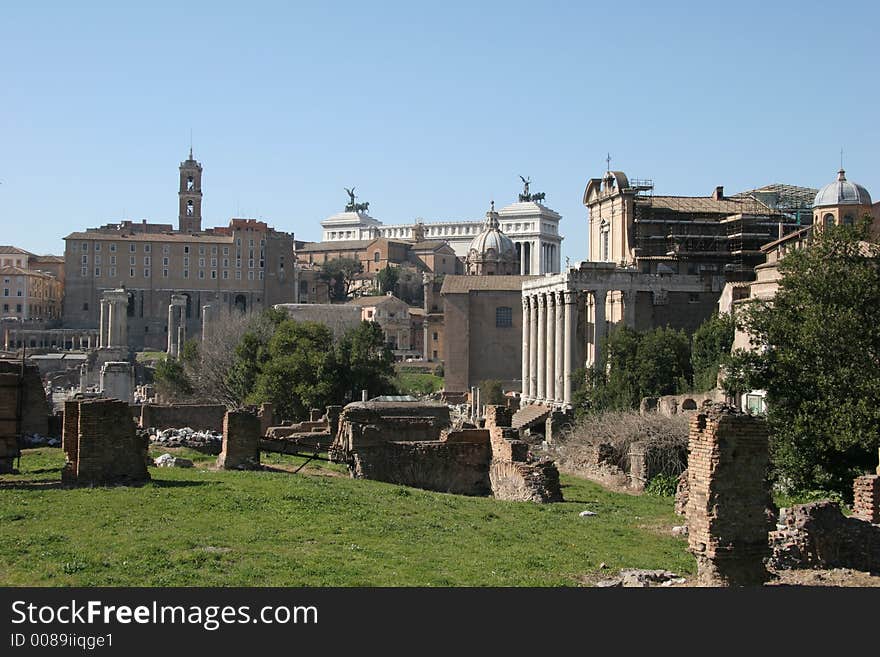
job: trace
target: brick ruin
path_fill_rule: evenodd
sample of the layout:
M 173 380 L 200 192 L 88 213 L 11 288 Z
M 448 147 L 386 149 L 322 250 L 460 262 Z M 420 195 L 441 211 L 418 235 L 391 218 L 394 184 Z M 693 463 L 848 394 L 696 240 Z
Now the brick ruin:
M 730 407 L 717 403 L 705 411 L 692 416 L 689 424 L 688 500 L 686 510 L 690 550 L 696 558 L 698 567 L 697 582 L 704 586 L 739 586 L 760 585 L 770 577 L 763 562 L 769 554 L 768 533 L 773 528 L 774 518 L 767 479 L 769 461 L 768 450 L 768 429 L 762 419 L 741 413 Z
M 221 469 L 260 469 L 260 419 L 256 414 L 245 411 L 227 411 L 224 417 L 222 450 L 217 460 L 217 467 Z
M 880 475 L 868 475 L 855 478 L 853 489 L 854 489 L 853 517 L 875 524 L 880 524 Z
M 846 517 L 836 502 L 827 500 L 805 504 L 797 505 L 785 510 L 783 527 L 770 533 L 770 543 L 772 554 L 769 563 L 775 568 L 848 568 L 869 572 L 880 572 L 880 526 L 855 516 Z
M 20 362 L 0 361 L 0 473 L 12 473 L 14 469 L 14 462 L 20 453 L 20 436 L 37 434 L 44 436 L 49 435 L 49 417 L 50 411 L 39 370 L 35 365 L 25 364 L 23 368 Z
M 62 471 L 62 481 L 69 484 L 82 485 L 137 484 L 151 480 L 147 469 L 148 459 L 148 438 L 138 434 L 127 402 L 109 399 L 85 399 L 65 402 L 63 433 L 63 449 L 67 460 Z
M 291 454 L 297 454 L 309 451 L 320 451 L 325 450 L 331 445 L 338 429 L 339 419 L 343 406 L 332 405 L 327 407 L 323 412 L 318 409 L 310 409 L 310 421 L 273 426 L 271 422 L 271 412 L 266 413 L 265 409 L 261 409 L 261 432 L 260 449 L 264 451 Z
M 331 459 L 348 465 L 352 477 L 371 479 L 442 492 L 479 496 L 493 494 L 497 499 L 543 502 L 562 501 L 558 471 L 552 461 L 530 458 L 528 444 L 519 439 L 519 431 L 510 427 L 510 409 L 489 405 L 486 412 L 486 428 L 452 430 L 450 426 L 448 406 L 442 404 L 399 402 L 358 402 L 346 406 L 340 419 L 338 432 L 330 451 Z

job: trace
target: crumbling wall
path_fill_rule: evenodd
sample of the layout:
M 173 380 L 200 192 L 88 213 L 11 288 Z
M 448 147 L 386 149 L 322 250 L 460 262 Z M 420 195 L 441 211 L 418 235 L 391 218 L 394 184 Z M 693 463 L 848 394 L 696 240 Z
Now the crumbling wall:
M 138 434 L 127 402 L 111 399 L 91 399 L 65 402 L 63 441 L 66 463 L 62 471 L 62 482 L 80 485 L 137 484 L 151 479 L 147 469 L 148 437 Z
M 14 464 L 15 459 L 19 454 L 19 430 L 17 416 L 19 406 L 20 378 L 17 374 L 0 373 L 0 473 L 11 473 L 15 471 Z
M 630 488 L 637 491 L 643 491 L 651 479 L 660 474 L 680 474 L 687 466 L 687 448 L 684 444 L 680 446 L 667 443 L 660 443 L 647 440 L 631 443 L 628 450 L 629 482 Z
M 255 414 L 244 411 L 229 411 L 225 413 L 223 424 L 223 439 L 222 450 L 217 460 L 217 467 L 223 469 L 260 469 L 260 420 Z
M 31 434 L 48 435 L 48 417 L 51 411 L 46 396 L 38 366 L 26 363 L 23 370 L 20 362 L 0 360 L 0 374 L 14 375 L 16 379 L 16 385 L 21 392 L 21 401 L 20 430 L 21 434 Z M 17 418 L 17 410 L 9 415 L 3 415 L 4 418 Z M 12 386 L 8 384 L 13 379 L 6 379 L 7 383 L 3 390 L 8 391 Z
M 141 407 L 140 428 L 152 428 L 159 430 L 188 427 L 198 430 L 222 431 L 226 407 L 221 405 L 174 404 L 169 405 L 145 404 Z
M 716 389 L 705 393 L 688 393 L 677 395 L 668 395 L 657 397 L 650 397 L 642 398 L 639 409 L 641 414 L 645 414 L 655 412 L 667 417 L 682 413 L 695 412 L 708 402 L 723 402 L 725 398 L 724 391 Z
M 844 516 L 836 502 L 828 500 L 793 506 L 785 511 L 784 528 L 770 533 L 769 542 L 773 552 L 768 564 L 777 569 L 794 568 L 848 568 L 871 572 L 880 571 L 880 526 L 858 518 Z
M 768 533 L 774 522 L 773 514 L 767 512 L 772 506 L 767 482 L 768 456 L 768 431 L 764 421 L 719 404 L 690 418 L 689 437 L 687 525 L 689 529 L 689 549 L 696 557 L 698 569 L 697 580 L 703 586 L 728 586 L 759 585 L 769 577 L 763 562 L 768 553 Z
M 530 457 L 528 444 L 520 440 L 518 430 L 494 425 L 500 422 L 510 422 L 510 413 L 507 408 L 490 406 L 487 411 L 488 429 L 441 430 L 437 439 L 405 440 L 401 436 L 430 436 L 449 416 L 433 406 L 423 407 L 411 404 L 405 408 L 395 407 L 396 415 L 386 416 L 371 402 L 348 405 L 340 417 L 340 427 L 330 453 L 334 460 L 346 462 L 353 477 L 373 479 L 431 490 L 469 495 L 493 495 L 500 499 L 543 502 L 562 500 L 558 473 L 552 461 L 536 461 Z
M 854 488 L 853 516 L 870 523 L 880 523 L 880 475 L 867 475 L 855 479 L 853 488 Z

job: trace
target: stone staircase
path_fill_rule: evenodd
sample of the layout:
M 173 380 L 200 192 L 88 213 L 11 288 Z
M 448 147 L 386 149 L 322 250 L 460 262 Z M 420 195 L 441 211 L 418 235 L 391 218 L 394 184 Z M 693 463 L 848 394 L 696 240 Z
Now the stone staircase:
M 514 415 L 512 419 L 512 427 L 520 429 L 530 429 L 535 426 L 541 426 L 542 430 L 545 421 L 552 411 L 551 407 L 538 404 L 532 404 L 520 408 Z

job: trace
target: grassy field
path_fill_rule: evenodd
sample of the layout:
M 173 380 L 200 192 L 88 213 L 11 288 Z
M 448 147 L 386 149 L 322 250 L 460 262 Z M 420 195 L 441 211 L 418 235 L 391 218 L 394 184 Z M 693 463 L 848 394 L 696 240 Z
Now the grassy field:
M 444 382 L 443 378 L 430 373 L 421 373 L 417 372 L 401 371 L 396 376 L 396 384 L 399 391 L 403 394 L 428 394 L 439 391 L 443 388 Z
M 195 469 L 151 469 L 152 482 L 139 488 L 60 488 L 61 449 L 44 448 L 24 451 L 20 475 L 0 475 L 0 585 L 211 586 L 579 586 L 624 567 L 665 568 L 684 574 L 695 570 L 684 539 L 671 536 L 669 529 L 682 521 L 672 514 L 672 499 L 612 493 L 584 480 L 563 476 L 565 503 L 542 505 L 434 493 L 377 482 L 349 479 L 344 469 L 330 464 L 310 465 L 296 475 L 289 471 L 303 461 L 294 457 L 263 455 L 272 472 L 221 472 L 212 469 L 214 458 L 183 450 L 177 453 L 198 459 Z M 586 508 L 599 514 L 585 519 L 577 515 Z

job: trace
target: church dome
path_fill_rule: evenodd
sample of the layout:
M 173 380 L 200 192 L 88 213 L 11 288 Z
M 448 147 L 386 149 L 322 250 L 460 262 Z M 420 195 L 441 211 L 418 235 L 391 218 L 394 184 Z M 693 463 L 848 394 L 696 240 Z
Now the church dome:
M 484 274 L 488 273 L 501 274 L 515 274 L 518 256 L 514 242 L 501 231 L 499 215 L 494 209 L 494 202 L 487 215 L 483 230 L 469 244 L 467 259 L 468 273 L 475 274 Z
M 838 173 L 838 177 L 836 181 L 823 187 L 817 194 L 813 203 L 814 208 L 819 207 L 843 205 L 871 205 L 872 201 L 869 193 L 863 186 L 846 180 L 844 171 L 842 168 Z

